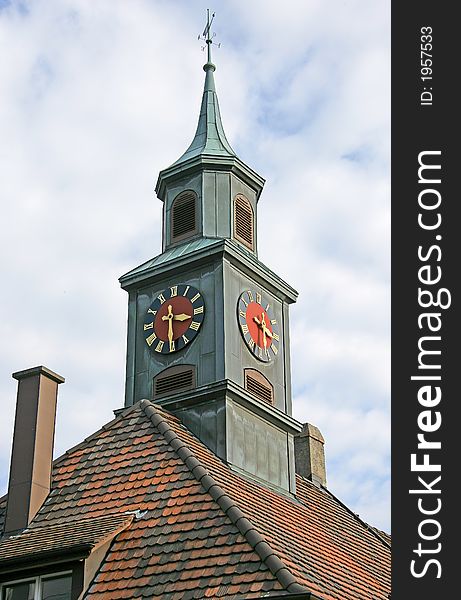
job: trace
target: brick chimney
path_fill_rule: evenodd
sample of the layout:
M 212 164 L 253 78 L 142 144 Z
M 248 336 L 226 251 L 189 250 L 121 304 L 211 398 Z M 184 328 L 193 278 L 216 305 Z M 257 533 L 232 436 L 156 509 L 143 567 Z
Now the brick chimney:
M 50 492 L 57 396 L 57 389 L 59 384 L 65 381 L 63 377 L 42 366 L 17 372 L 12 375 L 18 382 L 17 400 L 7 506 L 4 533 L 12 533 L 27 527 L 44 502 Z
M 301 432 L 295 435 L 295 469 L 298 474 L 312 481 L 317 485 L 321 485 L 326 487 L 326 473 L 324 449 L 324 439 L 318 428 L 311 424 L 305 423 Z

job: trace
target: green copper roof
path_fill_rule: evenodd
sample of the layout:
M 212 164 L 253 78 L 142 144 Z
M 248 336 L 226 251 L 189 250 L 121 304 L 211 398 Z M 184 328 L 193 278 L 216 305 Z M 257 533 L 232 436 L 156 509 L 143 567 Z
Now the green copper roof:
M 208 61 L 203 67 L 206 73 L 205 82 L 200 113 L 197 129 L 193 140 L 189 147 L 186 151 L 172 166 L 176 165 L 203 154 L 219 156 L 236 156 L 225 135 L 221 119 L 213 72 L 215 71 L 215 65 Z

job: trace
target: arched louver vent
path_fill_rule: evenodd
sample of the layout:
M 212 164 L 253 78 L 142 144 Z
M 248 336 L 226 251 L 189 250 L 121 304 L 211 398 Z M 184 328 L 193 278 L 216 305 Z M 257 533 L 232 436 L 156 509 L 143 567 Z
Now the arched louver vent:
M 252 394 L 267 403 L 273 406 L 274 402 L 273 387 L 267 378 L 258 371 L 251 369 L 245 369 L 245 388 Z
M 239 241 L 252 250 L 254 249 L 254 216 L 252 207 L 248 199 L 241 194 L 238 194 L 234 201 L 234 237 Z
M 173 201 L 171 217 L 171 234 L 172 242 L 179 241 L 197 233 L 197 197 L 195 193 L 191 191 L 187 191 L 182 193 Z
M 178 392 L 192 389 L 196 387 L 195 367 L 191 365 L 179 365 L 165 369 L 154 378 L 154 388 L 153 395 L 154 399 L 174 394 Z

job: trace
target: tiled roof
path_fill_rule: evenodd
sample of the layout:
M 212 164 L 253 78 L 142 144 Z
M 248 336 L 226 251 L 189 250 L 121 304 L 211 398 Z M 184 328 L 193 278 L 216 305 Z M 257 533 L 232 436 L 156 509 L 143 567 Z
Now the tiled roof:
M 146 400 L 120 414 L 115 420 L 54 462 L 52 491 L 30 528 L 54 526 L 76 519 L 93 519 L 110 514 L 140 511 L 130 526 L 117 535 L 85 598 L 92 599 L 146 598 L 169 600 L 187 600 L 195 598 L 255 599 L 311 591 L 312 596 L 326 600 L 385 600 L 390 592 L 390 551 L 385 539 L 355 516 L 328 491 L 297 476 L 297 498 L 269 489 L 235 472 L 220 460 L 182 425 L 178 419 Z
M 70 521 L 56 522 L 46 526 L 42 526 L 36 523 L 32 526 L 19 534 L 6 538 L 0 542 L 0 566 L 8 562 L 32 556 L 36 557 L 40 554 L 49 554 L 55 552 L 63 553 L 79 548 L 85 548 L 89 551 L 112 538 L 130 525 L 133 520 L 133 515 L 120 514 L 84 519 L 75 519 Z

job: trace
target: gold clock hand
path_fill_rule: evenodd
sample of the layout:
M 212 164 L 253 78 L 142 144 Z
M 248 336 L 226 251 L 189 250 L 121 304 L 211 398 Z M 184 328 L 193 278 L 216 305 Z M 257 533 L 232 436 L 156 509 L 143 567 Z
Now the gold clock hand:
M 172 312 L 172 305 L 168 305 L 168 314 L 163 316 L 162 319 L 164 321 L 168 320 L 168 338 L 169 342 L 172 342 L 173 338 L 173 327 L 172 323 L 174 316 Z
M 261 323 L 262 327 L 265 332 L 266 335 L 271 338 L 273 337 L 271 332 L 267 326 L 266 325 L 264 311 L 262 314 L 262 318 Z
M 252 318 L 254 319 L 253 320 L 260 326 L 261 326 L 261 322 L 256 316 Z
M 188 319 L 193 318 L 191 316 L 184 313 L 180 313 L 182 314 L 174 315 L 174 320 L 180 321 L 184 321 Z

